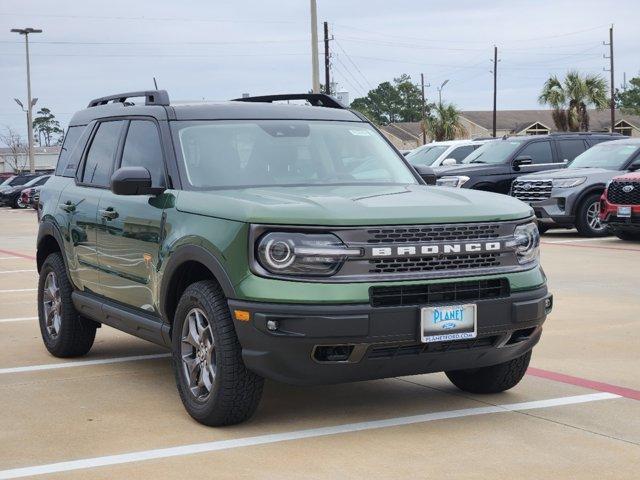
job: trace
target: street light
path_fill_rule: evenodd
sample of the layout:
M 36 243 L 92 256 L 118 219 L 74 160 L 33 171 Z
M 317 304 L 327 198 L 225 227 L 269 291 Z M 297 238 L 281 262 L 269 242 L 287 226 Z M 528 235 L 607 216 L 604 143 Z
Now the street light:
M 442 90 L 445 85 L 449 82 L 449 79 L 447 79 L 438 87 L 437 87 L 439 99 L 439 105 L 443 104 L 442 103 Z
M 27 110 L 26 108 L 28 127 L 28 151 L 30 171 L 31 173 L 35 173 L 35 168 L 33 146 L 32 108 L 35 103 L 31 97 L 30 69 L 29 48 L 28 35 L 35 33 L 42 33 L 42 30 L 29 27 L 21 29 L 11 29 L 11 33 L 17 33 L 25 36 L 26 58 L 27 86 Z M 24 109 L 22 103 L 18 101 L 21 107 Z
M 29 112 L 27 108 L 26 110 L 23 104 L 19 99 L 15 98 L 14 99 L 14 100 L 20 107 L 23 112 L 27 113 L 27 128 L 29 132 L 29 125 L 32 124 L 29 119 Z M 31 102 L 31 106 L 33 107 L 37 104 L 38 98 L 33 98 Z M 39 142 L 38 141 L 39 145 L 41 144 L 40 140 Z

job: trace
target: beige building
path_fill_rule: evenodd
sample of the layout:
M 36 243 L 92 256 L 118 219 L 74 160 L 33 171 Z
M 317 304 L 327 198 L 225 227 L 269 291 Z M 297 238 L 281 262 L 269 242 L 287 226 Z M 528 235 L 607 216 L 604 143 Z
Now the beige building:
M 557 131 L 553 122 L 551 110 L 509 110 L 497 112 L 497 136 L 512 135 L 524 135 L 547 134 Z M 393 144 L 400 149 L 411 149 L 422 145 L 422 132 L 420 122 L 400 122 L 379 127 Z M 464 111 L 461 115 L 461 119 L 467 131 L 466 138 L 490 137 L 492 133 L 492 111 Z M 628 136 L 640 137 L 640 116 L 628 115 L 616 110 L 616 122 L 613 130 Z M 610 110 L 589 110 L 590 130 L 596 132 L 608 132 L 610 127 Z M 427 142 L 431 141 L 427 135 Z
M 23 152 L 16 155 L 8 148 L 0 148 L 0 174 L 15 173 L 15 166 L 17 165 L 19 170 L 29 170 L 29 162 L 27 153 Z M 51 146 L 47 147 L 34 147 L 34 162 L 36 170 L 49 170 L 55 168 L 61 147 L 59 146 Z

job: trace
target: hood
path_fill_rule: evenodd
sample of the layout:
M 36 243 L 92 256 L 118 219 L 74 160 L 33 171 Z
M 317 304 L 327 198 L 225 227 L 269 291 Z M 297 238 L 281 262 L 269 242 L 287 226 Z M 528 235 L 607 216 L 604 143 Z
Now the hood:
M 465 175 L 470 174 L 472 175 L 477 172 L 480 172 L 484 175 L 491 175 L 494 170 L 496 174 L 504 172 L 504 164 L 490 164 L 478 163 L 476 164 L 462 164 L 447 166 L 442 166 L 434 168 L 437 177 L 452 175 Z
M 177 193 L 176 208 L 181 211 L 251 223 L 303 225 L 351 226 L 356 225 L 388 225 L 443 223 L 511 220 L 529 217 L 534 213 L 529 206 L 511 197 L 486 192 L 420 185 L 386 186 L 317 186 L 295 187 L 267 187 L 209 191 L 182 191 Z
M 564 168 L 562 169 L 558 169 L 550 170 L 524 175 L 518 177 L 518 180 L 529 180 L 552 179 L 559 179 L 581 177 L 594 178 L 602 176 L 619 174 L 619 171 L 600 168 L 578 168 L 572 169 Z
M 616 175 L 615 180 L 640 182 L 640 171 L 635 171 L 637 172 L 630 172 L 623 175 L 617 176 Z

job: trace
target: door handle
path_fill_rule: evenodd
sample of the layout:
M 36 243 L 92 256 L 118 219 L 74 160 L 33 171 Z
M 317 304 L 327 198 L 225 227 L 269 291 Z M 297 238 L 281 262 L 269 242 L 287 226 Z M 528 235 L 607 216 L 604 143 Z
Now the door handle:
M 108 220 L 116 219 L 119 215 L 117 211 L 116 211 L 111 207 L 110 207 L 106 209 L 101 209 L 99 212 L 102 217 Z
M 68 213 L 74 212 L 77 206 L 70 201 L 68 201 L 62 204 L 59 204 L 59 207 L 64 211 Z

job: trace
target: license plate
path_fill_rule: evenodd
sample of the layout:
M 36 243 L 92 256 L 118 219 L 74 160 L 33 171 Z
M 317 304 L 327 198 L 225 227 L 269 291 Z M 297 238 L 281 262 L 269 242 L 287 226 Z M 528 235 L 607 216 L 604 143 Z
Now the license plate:
M 477 337 L 477 323 L 476 314 L 477 308 L 475 304 L 469 304 L 465 305 L 446 306 L 430 307 L 423 307 L 421 310 L 421 339 L 423 343 L 427 343 L 471 339 Z
M 627 218 L 631 217 L 631 206 L 618 206 L 617 211 L 617 216 L 620 217 L 627 217 Z

